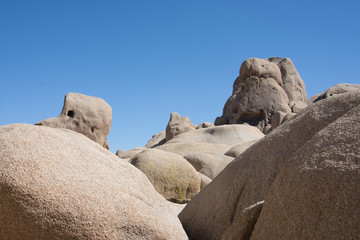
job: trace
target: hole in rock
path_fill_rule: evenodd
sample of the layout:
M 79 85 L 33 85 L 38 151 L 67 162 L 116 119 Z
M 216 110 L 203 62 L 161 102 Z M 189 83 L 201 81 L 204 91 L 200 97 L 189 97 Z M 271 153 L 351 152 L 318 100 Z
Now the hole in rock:
M 74 116 L 74 111 L 73 110 L 69 110 L 67 114 L 67 116 L 71 117 L 72 119 Z

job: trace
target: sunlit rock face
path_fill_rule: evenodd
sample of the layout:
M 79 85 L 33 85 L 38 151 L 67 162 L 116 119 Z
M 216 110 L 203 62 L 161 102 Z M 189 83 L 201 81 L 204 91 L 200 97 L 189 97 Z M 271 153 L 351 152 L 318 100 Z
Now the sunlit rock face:
M 46 119 L 35 124 L 36 125 L 48 126 L 55 128 L 66 128 L 81 133 L 109 150 L 109 147 L 106 138 L 110 131 L 112 118 L 112 108 L 103 99 L 78 93 L 67 93 L 64 100 L 64 105 L 61 113 L 58 117 Z
M 22 240 L 35 239 L 39 240 L 56 239 L 60 240 L 70 239 L 74 240 L 87 239 L 91 240 L 100 239 L 137 239 L 141 240 L 152 239 L 166 240 L 171 239 L 181 240 L 188 239 L 177 217 L 181 207 L 164 199 L 154 188 L 147 177 L 135 167 L 127 162 L 122 160 L 112 153 L 83 135 L 67 129 L 44 127 L 25 124 L 13 124 L 0 127 L 0 239 L 13 239 Z
M 188 117 L 181 117 L 178 113 L 174 112 L 172 112 L 170 116 L 170 119 L 168 124 L 166 128 L 166 141 L 168 141 L 170 140 L 176 136 L 182 133 L 194 130 L 196 129 L 195 125 L 192 123 Z
M 360 210 L 359 206 L 360 192 L 359 186 L 360 178 L 360 140 L 360 91 L 354 91 L 327 98 L 310 105 L 305 109 L 270 133 L 243 152 L 222 171 L 194 198 L 187 205 L 179 215 L 182 224 L 190 239 L 302 239 L 356 239 L 360 234 L 359 222 Z
M 280 111 L 286 113 L 297 112 L 306 107 L 306 95 L 305 86 L 294 65 L 289 58 L 282 58 L 274 57 L 266 59 L 251 58 L 242 63 L 239 75 L 233 85 L 233 93 L 226 103 L 223 109 L 223 115 L 219 117 L 215 120 L 215 125 L 247 123 L 257 127 L 266 133 L 270 127 L 272 115 L 276 112 Z

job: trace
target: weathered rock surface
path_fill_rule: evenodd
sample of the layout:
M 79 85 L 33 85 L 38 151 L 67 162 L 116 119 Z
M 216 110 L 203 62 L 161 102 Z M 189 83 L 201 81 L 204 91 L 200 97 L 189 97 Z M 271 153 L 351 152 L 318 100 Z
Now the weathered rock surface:
M 282 122 L 283 123 L 287 122 L 288 121 L 297 115 L 295 114 L 297 113 L 287 113 Z
M 274 129 L 287 121 L 288 121 L 295 116 L 296 116 L 296 113 L 300 111 L 290 113 L 286 113 L 279 111 L 277 113 L 276 111 L 272 117 L 271 126 L 271 130 L 275 130 Z
M 320 92 L 319 94 L 317 94 L 308 98 L 306 101 L 306 104 L 309 105 L 313 103 L 315 99 L 316 100 L 321 94 Z
M 155 149 L 148 149 L 140 153 L 130 160 L 132 164 L 143 172 L 154 186 L 156 190 L 168 200 L 179 203 L 184 203 L 189 201 L 200 191 L 201 181 L 200 176 L 196 171 L 193 166 L 182 157 L 176 154 Z
M 200 173 L 198 173 L 201 179 L 201 189 L 205 188 L 205 187 L 213 180 L 203 174 L 199 172 Z
M 291 101 L 289 105 L 292 111 L 292 113 L 297 113 L 301 111 L 307 107 L 307 104 L 304 102 L 297 102 Z
M 247 123 L 251 125 L 256 126 L 262 131 L 271 123 L 271 118 L 274 112 L 281 111 L 287 113 L 292 112 L 291 106 L 296 106 L 296 112 L 300 109 L 298 106 L 304 107 L 306 99 L 306 93 L 304 84 L 290 59 L 286 58 L 273 58 L 265 59 L 251 58 L 242 63 L 239 76 L 234 82 L 232 95 L 226 103 L 223 109 L 223 115 L 215 120 L 215 125 L 232 124 Z M 293 104 L 290 106 L 290 101 Z
M 183 157 L 198 171 L 211 179 L 213 179 L 235 158 L 220 154 L 198 153 L 192 153 L 194 154 L 189 154 Z
M 319 132 L 298 150 L 298 154 L 291 157 L 278 174 L 267 196 L 259 218 L 250 239 L 274 239 L 356 239 L 360 236 L 360 208 L 359 204 L 360 194 L 359 184 L 360 180 L 360 106 L 358 105 Z
M 294 102 L 305 103 L 306 101 L 307 96 L 306 94 L 305 85 L 295 67 L 291 59 L 287 58 L 272 57 L 267 59 L 269 61 L 277 64 L 281 72 L 281 76 L 283 85 L 283 88 L 286 93 L 288 97 L 290 102 Z
M 190 239 L 249 239 L 252 233 L 268 192 L 280 170 L 286 163 L 297 155 L 301 156 L 303 151 L 302 147 L 315 136 L 319 132 L 351 110 L 356 111 L 360 103 L 360 92 L 353 92 L 326 99 L 308 107 L 291 119 L 277 128 L 254 145 L 229 164 L 223 171 L 184 208 L 179 217 Z M 321 222 L 329 227 L 337 220 L 341 220 L 347 218 L 350 222 L 352 216 L 346 211 L 344 217 L 333 217 L 331 223 L 325 221 Z M 323 198 L 331 198 L 338 204 L 336 199 L 340 199 L 332 186 L 327 190 L 322 191 L 328 193 L 333 192 L 332 196 L 324 194 Z M 326 148 L 315 151 L 321 159 L 327 159 L 327 153 Z M 351 201 L 354 195 L 358 197 L 359 191 L 351 182 L 349 188 L 358 193 L 349 195 Z M 311 216 L 319 212 L 310 205 L 308 209 L 301 208 L 304 214 L 310 211 L 315 211 Z M 347 181 L 345 175 L 339 175 L 336 180 L 346 179 L 345 183 L 351 179 L 357 180 L 353 173 Z M 306 184 L 311 178 L 306 176 L 307 172 L 304 172 L 305 176 L 297 176 L 294 181 L 300 181 L 297 179 L 305 179 Z M 339 124 L 337 132 L 352 126 L 348 124 Z M 355 155 L 349 155 L 338 158 L 348 157 L 347 162 L 356 161 Z M 316 183 L 321 183 L 321 175 L 319 171 L 319 176 L 314 179 Z M 347 226 L 353 227 L 354 222 L 358 222 L 358 217 Z M 337 212 L 344 208 L 336 204 Z M 300 187 L 298 193 L 301 200 L 304 196 L 300 192 Z M 322 184 L 319 188 L 327 188 L 326 184 Z M 340 142 L 339 147 L 348 147 Z M 309 147 L 316 142 L 308 142 Z M 350 193 L 347 189 L 340 193 Z M 338 155 L 330 154 L 331 158 Z M 354 207 L 350 201 L 349 206 Z M 317 214 L 318 220 L 321 215 Z M 321 198 L 317 197 L 316 202 Z M 352 151 L 346 149 L 343 151 Z M 357 216 L 359 216 L 357 207 Z M 343 182 L 338 185 L 342 186 Z
M 225 154 L 232 146 L 233 145 L 221 144 L 210 143 L 198 142 L 174 142 L 176 143 L 166 144 L 162 145 L 155 148 L 156 149 L 163 150 L 163 151 L 175 153 L 179 155 L 183 156 L 194 153 L 212 153 Z
M 209 122 L 204 122 L 202 123 L 197 126 L 196 125 L 196 129 L 200 129 L 205 128 L 214 127 L 214 124 L 213 124 Z
M 341 94 L 354 91 L 360 91 L 360 84 L 350 84 L 345 83 L 341 84 L 338 84 L 334 86 L 331 87 L 319 95 L 313 102 L 315 102 L 335 96 L 339 94 Z
M 175 137 L 165 144 L 166 145 L 176 143 L 180 143 L 191 142 L 220 144 L 235 145 L 248 142 L 255 140 L 261 139 L 264 135 L 258 128 L 245 124 L 239 124 L 235 125 L 227 125 L 211 127 L 183 133 Z
M 109 150 L 109 147 L 106 138 L 110 131 L 112 118 L 112 109 L 103 99 L 85 95 L 78 93 L 68 93 L 65 97 L 63 109 L 59 116 L 55 118 L 50 118 L 37 123 L 34 125 L 41 125 L 56 128 L 64 128 L 81 133 Z
M 206 128 L 198 129 L 194 131 L 185 132 L 179 135 L 162 145 L 155 147 L 157 149 L 178 154 L 184 156 L 191 154 L 203 153 L 214 154 L 224 154 L 235 145 L 242 144 L 255 140 L 261 139 L 264 135 L 260 130 L 252 126 L 244 124 L 232 125 L 217 126 Z
M 147 143 L 145 146 L 147 148 L 151 148 L 162 145 L 163 144 L 166 142 L 166 131 L 164 130 L 160 132 L 152 136 L 152 137 Z
M 130 164 L 121 160 L 110 152 L 81 134 L 65 129 L 58 129 L 21 124 L 0 126 L 0 239 L 130 239 L 188 239 L 176 216 L 179 207 L 165 200 L 154 188 L 144 174 Z
M 121 150 L 117 150 L 116 155 L 121 158 L 127 160 L 129 160 L 134 157 L 139 153 L 147 149 L 148 148 L 142 147 L 136 147 L 138 148 L 134 148 L 127 151 L 124 151 L 120 149 Z
M 170 119 L 168 124 L 166 128 L 166 141 L 168 141 L 170 140 L 176 136 L 182 133 L 194 130 L 196 129 L 194 124 L 192 123 L 188 117 L 181 117 L 178 113 L 174 112 L 172 112 L 170 116 Z
M 246 143 L 236 145 L 230 149 L 224 154 L 227 156 L 229 156 L 235 158 L 239 156 L 247 149 L 253 145 L 257 142 L 258 142 L 258 140 L 254 140 Z
M 287 114 L 287 113 L 279 111 L 278 111 L 274 113 L 272 117 L 271 124 L 271 128 L 274 129 L 282 124 L 282 123 L 284 119 Z

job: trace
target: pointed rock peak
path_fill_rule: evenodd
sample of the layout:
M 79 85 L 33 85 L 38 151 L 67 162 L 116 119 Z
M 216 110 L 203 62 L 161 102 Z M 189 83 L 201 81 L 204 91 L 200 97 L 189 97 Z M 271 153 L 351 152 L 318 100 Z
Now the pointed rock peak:
M 196 129 L 195 125 L 192 123 L 188 117 L 181 117 L 178 113 L 174 112 L 173 111 L 170 115 L 170 119 L 168 124 L 166 128 L 166 141 L 168 141 L 172 139 L 174 137 L 184 132 L 190 131 Z

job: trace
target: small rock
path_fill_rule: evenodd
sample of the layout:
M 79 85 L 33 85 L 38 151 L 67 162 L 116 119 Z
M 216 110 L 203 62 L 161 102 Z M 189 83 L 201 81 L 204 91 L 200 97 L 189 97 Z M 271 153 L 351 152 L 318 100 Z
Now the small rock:
M 181 117 L 178 113 L 174 112 L 172 112 L 170 116 L 170 119 L 168 124 L 166 128 L 166 141 L 168 141 L 172 139 L 174 137 L 182 133 L 190 131 L 195 130 L 195 127 L 188 117 Z

